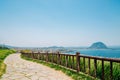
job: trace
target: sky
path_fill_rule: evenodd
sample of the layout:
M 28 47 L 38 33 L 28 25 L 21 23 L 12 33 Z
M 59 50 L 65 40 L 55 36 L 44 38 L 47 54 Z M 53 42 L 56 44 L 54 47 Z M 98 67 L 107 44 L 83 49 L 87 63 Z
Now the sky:
M 55 46 L 67 46 L 65 47 L 72 46 L 90 46 L 92 43 L 100 41 L 105 43 L 106 45 L 111 46 L 116 46 L 120 45 L 120 0 L 0 0 L 0 44 L 6 44 L 14 46 L 27 47 L 34 47 Z

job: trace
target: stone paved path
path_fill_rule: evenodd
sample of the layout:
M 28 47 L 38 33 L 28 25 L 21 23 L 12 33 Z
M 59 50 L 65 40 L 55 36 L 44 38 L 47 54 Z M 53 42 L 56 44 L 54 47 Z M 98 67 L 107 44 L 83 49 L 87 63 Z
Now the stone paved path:
M 2 77 L 0 80 L 72 80 L 71 78 L 67 76 L 63 73 L 61 71 L 57 71 L 46 66 L 32 62 L 24 60 L 20 58 L 20 54 L 12 54 L 8 56 L 5 60 L 6 61 L 4 61 L 7 66 L 6 72 Z

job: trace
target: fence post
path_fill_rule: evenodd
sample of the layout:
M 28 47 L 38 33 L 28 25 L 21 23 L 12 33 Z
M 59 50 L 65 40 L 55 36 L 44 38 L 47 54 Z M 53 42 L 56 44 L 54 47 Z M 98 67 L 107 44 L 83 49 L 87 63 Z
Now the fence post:
M 60 52 L 58 52 L 57 54 L 58 56 L 58 58 L 57 61 L 58 59 L 57 64 L 60 64 Z
M 72 68 L 74 69 L 75 68 L 74 64 L 75 66 L 74 61 L 74 56 L 72 56 L 72 65 L 73 63 Z
M 63 65 L 63 57 L 64 56 L 60 55 L 61 59 L 61 63 L 59 64 Z
M 30 58 L 32 58 L 32 51 L 30 54 Z
M 34 54 L 32 50 L 32 59 L 34 59 Z
M 104 60 L 102 60 L 102 80 L 104 80 Z
M 48 62 L 48 50 L 46 53 L 46 62 Z
M 90 62 L 90 58 L 88 58 L 88 62 L 89 74 L 90 76 L 90 67 L 91 69 Z
M 77 72 L 81 71 L 80 70 L 80 53 L 78 52 L 76 52 L 76 60 Z
M 110 63 L 110 80 L 113 80 L 113 64 L 111 60 Z
M 73 64 L 72 63 L 72 56 L 69 56 L 70 67 L 71 69 Z
M 66 63 L 65 61 L 67 59 L 65 58 L 65 54 L 63 54 L 63 66 L 66 66 L 65 62 Z
M 98 60 L 94 59 L 94 69 L 95 67 L 94 72 L 94 76 L 96 79 L 97 73 L 97 61 Z
M 52 53 L 52 57 L 51 57 L 52 59 L 52 63 L 54 63 L 53 51 Z
M 66 67 L 68 67 L 68 55 L 66 55 Z
M 85 61 L 85 57 L 83 57 L 83 61 L 84 67 L 84 72 L 86 72 L 85 66 L 86 67 L 85 65 L 87 63 Z
M 38 61 L 40 58 L 40 52 L 38 50 Z

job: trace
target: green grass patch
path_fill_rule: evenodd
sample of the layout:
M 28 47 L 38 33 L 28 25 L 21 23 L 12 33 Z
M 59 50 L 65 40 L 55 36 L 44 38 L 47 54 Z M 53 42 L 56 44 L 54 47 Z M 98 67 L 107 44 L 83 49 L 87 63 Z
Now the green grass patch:
M 88 58 L 85 58 L 85 59 L 82 57 L 80 57 L 80 71 L 84 73 L 90 74 L 92 76 L 96 75 L 95 74 L 95 72 L 94 59 L 90 59 L 90 73 L 89 73 Z M 113 71 L 112 76 L 113 74 L 113 80 L 120 80 L 120 63 L 113 62 Z M 104 61 L 104 76 L 105 80 L 110 80 L 110 62 L 108 61 Z M 97 72 L 96 77 L 100 79 L 102 78 L 102 64 L 101 60 L 97 60 Z M 77 65 L 76 64 L 77 59 L 76 61 L 76 56 L 74 56 L 74 60 L 72 59 L 73 58 L 69 56 L 67 60 L 68 60 L 68 65 L 69 69 L 71 65 L 75 68 L 72 69 L 76 69 Z M 66 56 L 62 56 L 60 59 L 62 63 L 62 65 L 66 64 Z M 56 62 L 57 61 L 59 60 L 57 60 L 58 58 L 56 60 L 56 55 L 52 56 L 54 57 L 50 57 L 50 59 L 54 58 Z M 85 64 L 85 68 L 84 66 Z M 74 64 L 73 62 L 74 61 Z
M 113 62 L 113 80 L 119 80 L 120 78 L 120 63 Z M 110 62 L 108 61 L 104 61 L 104 74 L 105 80 L 110 80 Z M 102 64 L 101 60 L 97 60 L 97 75 L 95 75 L 99 78 L 103 77 L 102 76 Z M 86 66 L 85 70 L 86 68 L 85 72 L 82 66 L 83 64 L 82 65 L 83 61 L 83 58 L 81 58 L 81 69 L 83 70 L 80 70 L 86 73 L 88 73 L 88 59 L 85 59 L 86 64 L 84 65 Z M 95 70 L 94 65 L 94 60 L 92 59 L 90 59 L 91 66 L 90 73 L 92 75 L 94 75 L 94 68 Z
M 64 67 L 53 63 L 47 62 L 40 60 L 29 58 L 22 55 L 21 56 L 22 58 L 26 60 L 39 63 L 44 65 L 55 69 L 55 70 L 59 70 L 63 72 L 74 79 L 75 80 L 99 80 L 97 79 L 96 79 L 90 76 L 80 72 L 78 74 L 77 72 Z
M 15 51 L 14 50 L 4 49 L 0 49 L 0 78 L 5 72 L 5 70 L 6 66 L 3 62 L 6 57 L 10 54 L 15 53 Z
M 2 61 L 0 64 L 0 78 L 5 72 L 5 70 L 6 66 Z

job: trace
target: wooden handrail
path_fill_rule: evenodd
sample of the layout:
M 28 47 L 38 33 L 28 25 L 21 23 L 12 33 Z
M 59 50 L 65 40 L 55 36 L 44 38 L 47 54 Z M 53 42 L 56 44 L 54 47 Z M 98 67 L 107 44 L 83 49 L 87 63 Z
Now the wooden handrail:
M 101 79 L 103 80 L 105 79 L 105 75 L 104 71 L 105 73 L 104 68 L 105 70 L 104 66 L 105 68 L 104 64 L 106 60 L 107 61 L 110 63 L 110 75 L 109 73 L 110 77 L 110 80 L 113 80 L 113 62 L 120 63 L 120 59 L 108 58 L 98 57 L 92 56 L 80 55 L 80 53 L 78 52 L 75 54 L 62 54 L 58 52 L 56 53 L 47 53 L 49 52 L 43 53 L 39 52 L 37 53 L 31 52 L 33 53 L 24 53 L 22 52 L 23 55 L 27 57 L 29 57 L 34 59 L 45 60 L 43 61 L 55 63 L 59 65 L 65 66 L 65 67 L 73 69 L 77 71 L 77 72 L 81 71 L 81 67 L 83 67 L 83 72 L 87 73 L 86 72 L 86 68 L 88 68 L 88 74 L 91 75 L 90 71 L 91 69 L 91 59 L 93 59 L 94 73 L 92 76 L 96 78 L 97 76 L 97 65 L 98 67 L 97 62 L 98 60 L 101 61 L 101 72 L 102 70 Z M 83 65 L 81 65 L 81 58 L 83 58 Z M 86 63 L 86 59 L 88 59 L 88 63 Z M 118 80 L 120 78 L 119 76 Z M 88 66 L 85 65 L 87 64 Z

